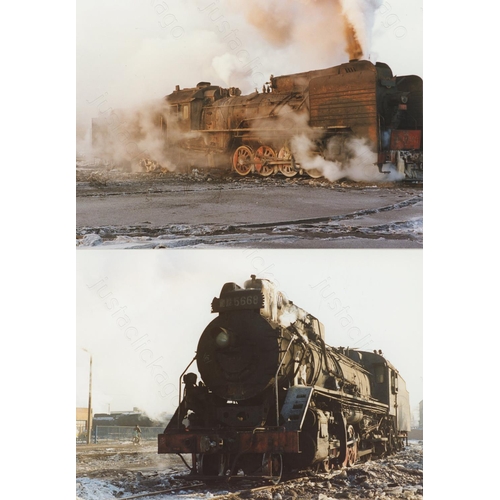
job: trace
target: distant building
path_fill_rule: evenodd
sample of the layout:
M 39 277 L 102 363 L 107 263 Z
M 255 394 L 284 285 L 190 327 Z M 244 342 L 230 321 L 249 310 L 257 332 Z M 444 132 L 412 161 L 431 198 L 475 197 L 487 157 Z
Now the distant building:
M 164 426 L 166 422 L 163 418 L 157 419 L 152 419 L 138 408 L 134 407 L 132 411 L 112 411 L 109 413 L 96 413 L 93 418 L 93 426 L 133 426 L 138 425 L 142 427 L 149 427 Z
M 418 423 L 418 427 L 413 427 L 410 432 L 409 434 L 409 438 L 412 439 L 419 440 L 423 440 L 423 401 L 424 400 L 420 401 L 418 410 L 419 412 Z
M 85 437 L 87 432 L 88 426 L 88 408 L 80 408 L 76 407 L 76 434 L 77 438 L 81 438 Z M 91 419 L 92 417 L 92 409 L 91 411 Z

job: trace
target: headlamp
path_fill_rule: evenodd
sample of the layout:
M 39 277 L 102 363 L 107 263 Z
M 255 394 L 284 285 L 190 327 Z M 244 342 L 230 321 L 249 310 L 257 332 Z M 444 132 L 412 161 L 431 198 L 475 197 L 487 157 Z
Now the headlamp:
M 215 342 L 219 347 L 224 348 L 228 346 L 230 342 L 230 334 L 225 329 L 221 327 L 219 332 L 215 338 Z

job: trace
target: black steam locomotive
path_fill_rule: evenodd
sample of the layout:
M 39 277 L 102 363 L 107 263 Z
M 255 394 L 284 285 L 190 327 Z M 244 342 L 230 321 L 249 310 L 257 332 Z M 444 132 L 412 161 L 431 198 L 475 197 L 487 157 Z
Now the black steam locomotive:
M 241 475 L 266 477 L 275 482 L 279 481 L 284 470 L 328 470 L 352 465 L 359 460 L 391 454 L 402 448 L 410 428 L 409 396 L 405 384 L 397 369 L 386 360 L 380 352 L 365 352 L 328 346 L 324 341 L 324 327 L 317 319 L 291 302 L 268 281 L 252 276 L 242 288 L 234 283 L 226 283 L 212 303 L 212 311 L 220 314 L 205 328 L 200 338 L 195 358 L 202 381 L 197 382 L 197 374 L 187 372 L 189 365 L 181 376 L 184 384 L 183 398 L 164 432 L 158 436 L 158 453 L 192 454 L 192 474 L 208 477 Z
M 165 109 L 157 111 L 153 119 L 165 148 L 165 156 L 177 165 L 207 167 L 228 167 L 230 162 L 233 171 L 243 176 L 253 172 L 265 176 L 280 173 L 289 178 L 303 172 L 314 178 L 322 176 L 321 169 L 314 168 L 313 156 L 320 155 L 326 160 L 345 166 L 356 154 L 353 138 L 367 140 L 370 152 L 362 161 L 364 168 L 384 171 L 384 165 L 392 164 L 401 175 L 413 179 L 423 179 L 422 131 L 423 127 L 422 98 L 422 79 L 417 76 L 394 76 L 389 66 L 384 63 L 372 63 L 366 60 L 354 60 L 331 68 L 275 77 L 271 75 L 270 80 L 262 90 L 243 96 L 238 88 L 225 89 L 207 82 L 199 82 L 196 87 L 180 89 L 178 85 L 174 92 L 165 97 Z M 106 130 L 106 121 L 102 118 L 93 122 L 93 143 L 96 154 L 112 156 L 105 145 L 119 133 Z M 138 120 L 134 131 L 128 129 L 126 137 L 139 143 L 144 137 L 144 124 Z M 141 166 L 147 170 L 157 166 L 155 158 L 142 158 Z M 306 137 L 308 141 L 307 152 L 293 143 L 297 137 Z M 113 121 L 122 122 L 117 116 Z

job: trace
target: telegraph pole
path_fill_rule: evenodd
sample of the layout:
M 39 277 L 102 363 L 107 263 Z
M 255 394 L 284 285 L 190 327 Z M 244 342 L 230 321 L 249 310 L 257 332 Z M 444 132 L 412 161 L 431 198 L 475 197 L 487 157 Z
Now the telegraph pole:
M 89 378 L 89 386 L 88 405 L 88 409 L 87 430 L 87 444 L 90 444 L 91 439 L 92 423 L 92 366 L 92 355 L 86 348 L 81 348 L 90 355 Z

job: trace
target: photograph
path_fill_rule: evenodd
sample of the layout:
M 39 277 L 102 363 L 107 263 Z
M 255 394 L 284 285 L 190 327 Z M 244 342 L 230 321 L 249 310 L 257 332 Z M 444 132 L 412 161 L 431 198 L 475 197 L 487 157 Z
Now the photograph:
M 70 2 L 8 4 L 4 18 L 4 179 L 5 286 L 4 399 L 5 456 L 9 462 L 1 495 L 9 500 L 23 497 L 87 500 L 334 500 L 419 500 L 426 499 L 495 497 L 495 466 L 480 439 L 472 454 L 482 457 L 480 469 L 462 466 L 471 441 L 470 397 L 494 407 L 493 370 L 483 351 L 495 353 L 495 245 L 480 242 L 479 235 L 492 238 L 496 177 L 489 140 L 496 101 L 469 105 L 476 93 L 464 75 L 491 66 L 495 17 L 480 4 L 454 9 L 427 2 L 415 0 L 78 0 Z M 423 122 L 427 150 L 424 247 Z M 75 173 L 66 168 L 75 153 Z M 424 470 L 424 391 L 426 449 Z
M 320 500 L 373 498 L 422 500 L 423 485 L 423 1 L 392 0 L 124 0 L 76 1 L 76 171 L 75 330 L 76 476 L 76 500 L 110 500 L 114 498 Z
M 360 250 L 173 249 L 169 251 L 77 251 L 76 404 L 76 486 L 78 499 L 127 498 L 154 493 L 159 499 L 238 498 L 244 490 L 249 498 L 299 498 L 303 499 L 334 498 L 423 498 L 423 385 L 422 252 L 418 250 Z
M 249 0 L 163 0 L 137 1 L 87 0 L 76 3 L 76 247 L 139 248 L 219 247 L 290 248 L 423 248 L 423 113 L 422 2 L 367 0 Z

